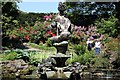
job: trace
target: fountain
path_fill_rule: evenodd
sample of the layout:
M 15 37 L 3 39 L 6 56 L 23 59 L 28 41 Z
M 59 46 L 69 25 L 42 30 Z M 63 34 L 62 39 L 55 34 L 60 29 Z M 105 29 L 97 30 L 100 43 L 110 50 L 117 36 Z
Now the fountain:
M 61 2 L 59 4 L 58 11 L 59 9 L 59 14 L 56 16 L 55 21 L 55 23 L 58 25 L 52 25 L 52 28 L 56 27 L 57 29 L 57 36 L 54 36 L 49 39 L 52 41 L 53 45 L 57 50 L 57 54 L 53 55 L 52 58 L 54 58 L 56 62 L 56 65 L 54 66 L 59 67 L 64 67 L 65 65 L 66 60 L 71 57 L 68 55 L 66 55 L 66 53 L 68 46 L 68 41 L 70 37 L 71 33 L 70 34 L 71 27 L 71 23 L 69 19 L 65 17 L 64 16 L 65 5 Z
M 59 14 L 56 16 L 54 24 L 53 23 L 50 27 L 50 29 L 57 28 L 57 36 L 54 36 L 49 39 L 52 41 L 52 45 L 56 48 L 57 52 L 56 54 L 51 56 L 52 60 L 53 58 L 55 62 L 55 65 L 52 65 L 52 67 L 49 66 L 50 71 L 49 69 L 48 72 L 46 68 L 46 72 L 47 78 L 52 79 L 63 79 L 65 80 L 71 77 L 70 76 L 72 77 L 73 80 L 73 75 L 76 75 L 77 73 L 77 77 L 80 78 L 80 75 L 78 75 L 79 73 L 78 68 L 76 71 L 76 67 L 71 67 L 72 70 L 70 70 L 68 66 L 65 65 L 66 60 L 71 57 L 69 56 L 71 55 L 67 55 L 66 53 L 68 46 L 68 41 L 70 38 L 72 29 L 71 27 L 71 23 L 69 19 L 65 17 L 64 17 L 63 13 L 64 15 L 64 10 L 66 9 L 62 9 L 66 7 L 65 6 L 61 1 L 59 4 L 58 11 L 59 9 Z M 52 72 L 53 76 L 50 76 Z M 79 68 L 81 67 L 79 66 L 78 66 Z

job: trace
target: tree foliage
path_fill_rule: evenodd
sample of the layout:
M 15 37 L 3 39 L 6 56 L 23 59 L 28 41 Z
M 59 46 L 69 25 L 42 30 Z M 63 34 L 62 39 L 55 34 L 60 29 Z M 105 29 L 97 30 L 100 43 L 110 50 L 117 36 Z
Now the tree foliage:
M 96 19 L 99 17 L 108 17 L 113 14 L 115 9 L 115 5 L 112 3 L 108 2 L 104 3 L 92 2 L 65 2 L 65 3 L 67 7 L 66 11 L 66 15 L 72 22 L 73 23 L 77 25 L 84 25 L 88 24 L 86 25 L 92 24 L 95 20 Z
M 97 21 L 96 21 L 95 25 L 97 26 L 98 33 L 99 32 L 103 34 L 108 34 L 109 36 L 116 37 L 120 34 L 120 23 L 118 19 L 113 16 L 109 17 L 111 18 L 105 19 L 103 18 Z
M 19 26 L 18 25 L 18 21 L 15 19 L 17 18 L 19 14 L 19 10 L 17 8 L 17 2 L 0 2 L 1 3 L 2 11 L 2 15 L 1 15 L 3 23 L 2 24 L 2 30 L 4 37 L 6 35 L 10 35 L 11 32 L 14 28 L 15 27 Z
M 28 13 L 20 11 L 20 13 L 18 17 L 17 18 L 18 22 L 19 20 L 19 25 L 23 26 L 27 26 L 25 24 L 25 22 L 28 22 L 30 26 L 32 26 L 37 22 L 35 21 L 39 22 L 37 21 L 42 22 L 44 22 L 44 16 L 46 15 L 53 14 L 55 13 L 48 13 L 50 14 L 46 13 Z

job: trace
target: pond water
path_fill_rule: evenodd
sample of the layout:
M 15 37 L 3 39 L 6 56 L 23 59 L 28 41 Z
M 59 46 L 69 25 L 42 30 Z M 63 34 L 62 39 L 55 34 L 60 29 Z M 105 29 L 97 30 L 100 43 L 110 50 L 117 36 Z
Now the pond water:
M 98 78 L 93 78 L 95 77 L 91 78 L 86 78 L 76 79 L 79 80 L 120 80 L 120 77 L 111 78 L 111 77 Z M 42 80 L 37 78 L 31 78 L 25 79 L 21 78 L 23 79 L 13 78 L 3 78 L 0 80 Z M 46 79 L 49 80 L 72 80 L 70 79 Z
M 68 79 L 68 77 L 62 77 L 62 79 L 60 78 L 56 78 L 55 76 L 48 79 L 47 80 L 116 80 L 120 80 L 120 70 L 108 70 L 104 69 L 106 70 L 98 70 L 97 72 L 93 72 L 92 75 L 90 75 L 84 76 L 84 75 L 79 79 L 77 76 L 77 79 L 76 79 L 75 75 L 71 77 L 69 77 L 73 79 Z M 32 78 L 1 78 L 0 76 L 0 80 L 45 80 L 47 79 L 39 79 L 38 77 L 34 78 L 30 77 Z M 101 73 L 105 73 L 102 75 L 100 75 Z M 98 73 L 99 71 L 99 75 L 96 75 Z M 63 78 L 64 78 L 65 79 L 63 79 Z

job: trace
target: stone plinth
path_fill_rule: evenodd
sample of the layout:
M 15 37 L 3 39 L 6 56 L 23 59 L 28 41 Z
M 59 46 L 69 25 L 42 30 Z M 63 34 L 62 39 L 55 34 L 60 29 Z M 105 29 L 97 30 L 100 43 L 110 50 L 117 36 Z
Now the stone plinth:
M 65 54 L 67 50 L 68 46 L 68 42 L 66 41 L 62 41 L 64 42 L 56 43 L 53 44 L 56 49 L 57 49 L 57 53 L 61 53 Z
M 69 56 L 61 53 L 57 53 L 57 54 L 52 56 L 52 58 L 54 58 L 56 62 L 56 65 L 54 66 L 59 67 L 64 67 L 65 65 L 66 60 L 71 57 Z

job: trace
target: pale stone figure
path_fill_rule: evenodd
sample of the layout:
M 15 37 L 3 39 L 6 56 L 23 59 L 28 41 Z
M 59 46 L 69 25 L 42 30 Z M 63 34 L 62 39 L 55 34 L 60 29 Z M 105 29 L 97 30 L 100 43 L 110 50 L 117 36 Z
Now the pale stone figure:
M 65 16 L 61 16 L 58 14 L 55 19 L 57 26 L 56 24 L 57 30 L 57 36 L 54 36 L 50 38 L 53 42 L 57 42 L 58 43 L 63 41 L 67 41 L 69 39 L 70 35 L 70 31 L 68 31 L 72 29 L 70 29 L 71 27 L 71 23 L 69 19 L 64 17 Z
M 59 9 L 59 13 L 55 18 L 55 22 L 54 22 L 52 26 L 51 24 L 51 29 L 56 27 L 57 28 L 56 33 L 57 31 L 57 36 L 54 36 L 49 39 L 52 41 L 53 46 L 55 46 L 57 50 L 57 53 L 61 53 L 65 54 L 65 53 L 67 50 L 68 45 L 68 41 L 70 38 L 71 33 L 72 29 L 71 22 L 68 18 L 64 17 L 63 13 L 64 11 L 64 9 L 59 6 L 61 5 L 63 7 L 62 3 L 60 2 L 58 9 Z

